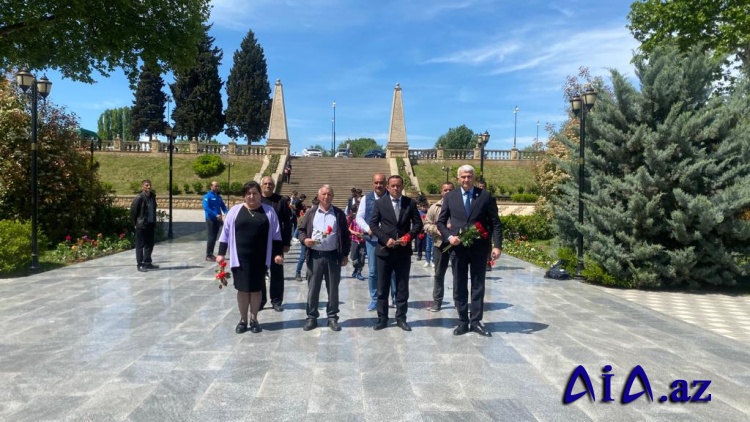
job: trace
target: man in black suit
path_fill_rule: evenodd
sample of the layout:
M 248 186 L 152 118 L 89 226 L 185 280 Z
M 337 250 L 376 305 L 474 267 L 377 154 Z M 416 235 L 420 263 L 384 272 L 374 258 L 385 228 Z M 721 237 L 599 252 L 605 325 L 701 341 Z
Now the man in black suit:
M 396 284 L 396 315 L 397 325 L 405 331 L 412 331 L 406 320 L 409 292 L 409 278 L 411 265 L 412 241 L 422 229 L 422 222 L 414 200 L 402 195 L 403 187 L 403 179 L 396 174 L 388 179 L 388 195 L 384 195 L 375 202 L 369 224 L 371 230 L 378 240 L 378 244 L 376 249 L 378 278 L 377 283 L 377 303 L 378 323 L 372 328 L 379 330 L 387 327 L 388 317 L 388 299 L 391 286 L 391 277 L 395 273 Z
M 475 172 L 473 166 L 465 165 L 458 168 L 458 179 L 460 188 L 446 194 L 437 223 L 438 228 L 444 240 L 452 246 L 450 250 L 455 256 L 453 263 L 455 306 L 458 312 L 459 324 L 454 330 L 454 335 L 461 335 L 471 331 L 490 338 L 491 334 L 481 322 L 483 315 L 483 306 L 488 249 L 492 246 L 491 259 L 497 259 L 502 253 L 502 229 L 495 200 L 485 191 L 474 186 Z M 482 238 L 476 240 L 468 247 L 461 244 L 461 235 L 462 231 L 474 226 L 478 221 L 489 234 L 486 239 Z M 468 292 L 469 269 L 471 274 L 471 318 L 469 318 Z

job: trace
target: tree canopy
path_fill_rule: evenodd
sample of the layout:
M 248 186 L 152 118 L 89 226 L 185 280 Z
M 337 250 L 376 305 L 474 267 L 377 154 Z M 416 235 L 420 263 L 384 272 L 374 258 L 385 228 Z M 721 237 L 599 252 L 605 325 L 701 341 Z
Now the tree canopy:
M 175 101 L 175 108 L 171 116 L 175 123 L 175 129 L 178 135 L 185 136 L 189 139 L 195 138 L 207 141 L 223 130 L 225 119 L 221 94 L 223 84 L 217 71 L 224 53 L 220 49 L 213 46 L 214 38 L 207 34 L 211 26 L 207 26 L 204 33 L 204 37 L 198 46 L 198 54 L 192 67 L 175 72 L 175 82 L 169 85 Z
M 364 154 L 366 152 L 373 149 L 378 149 L 383 150 L 385 149 L 372 138 L 358 138 L 353 140 L 348 139 L 340 144 L 340 147 L 344 147 L 348 144 L 351 152 L 354 157 L 362 157 Z
M 722 61 L 726 55 L 736 55 L 745 74 L 750 74 L 750 9 L 746 1 L 638 0 L 631 5 L 631 10 L 628 16 L 630 23 L 628 27 L 636 39 L 642 43 L 641 49 L 648 54 L 667 42 L 675 42 L 683 52 L 695 45 L 701 44 L 705 51 L 714 52 Z
M 164 81 L 160 74 L 152 71 L 151 69 L 144 65 L 141 72 L 135 95 L 134 103 L 132 107 L 131 122 L 131 131 L 135 139 L 138 139 L 141 134 L 146 133 L 151 140 L 154 134 L 163 133 L 166 123 L 164 119 L 166 96 L 162 90 L 164 86 Z
M 121 107 L 114 109 L 106 109 L 100 116 L 97 122 L 97 133 L 100 138 L 107 140 L 111 140 L 119 137 L 124 140 L 129 141 L 134 140 L 132 133 L 132 124 L 131 107 Z
M 435 149 L 441 145 L 442 145 L 444 149 L 472 149 L 476 147 L 477 143 L 477 138 L 474 132 L 465 125 L 462 125 L 455 128 L 450 128 L 447 133 L 444 134 L 439 137 L 435 144 Z
M 92 72 L 97 71 L 106 77 L 117 67 L 123 68 L 133 85 L 137 79 L 140 59 L 157 72 L 191 65 L 196 52 L 195 47 L 203 35 L 202 23 L 209 18 L 210 0 L 142 0 L 137 2 L 117 0 L 105 2 L 93 0 L 38 0 L 34 1 L 3 1 L 0 23 L 0 68 L 6 68 L 27 66 L 31 69 L 57 69 L 66 77 L 80 81 L 93 83 Z
M 720 65 L 697 46 L 682 53 L 675 45 L 657 47 L 649 58 L 639 54 L 633 59 L 641 89 L 636 89 L 626 77 L 616 71 L 611 72 L 612 91 L 600 90 L 598 99 L 586 122 L 586 170 L 583 225 L 577 224 L 578 166 L 573 161 L 561 160 L 557 164 L 571 176 L 560 185 L 560 194 L 554 198 L 556 219 L 562 244 L 572 244 L 580 231 L 584 237 L 587 271 L 601 270 L 618 283 L 643 287 L 733 285 L 748 272 L 747 256 L 750 252 L 750 222 L 739 217 L 750 208 L 750 103 L 747 80 L 743 80 L 732 93 L 716 94 L 716 70 Z M 559 134 L 559 138 L 575 155 L 578 143 Z
M 227 82 L 227 89 L 228 103 L 226 111 L 226 134 L 231 138 L 245 137 L 249 143 L 260 141 L 266 135 L 269 126 L 272 100 L 270 96 L 271 92 L 267 74 L 267 66 L 263 49 L 259 44 L 252 30 L 249 30 L 242 42 L 239 50 L 235 51 L 233 58 L 233 64 Z

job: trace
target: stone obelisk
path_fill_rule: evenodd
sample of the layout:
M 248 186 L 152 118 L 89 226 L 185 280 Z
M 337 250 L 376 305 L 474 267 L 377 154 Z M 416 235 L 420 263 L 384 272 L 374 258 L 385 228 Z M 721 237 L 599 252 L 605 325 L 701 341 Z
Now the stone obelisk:
M 402 99 L 402 91 L 399 83 L 397 83 L 394 89 L 393 99 L 388 140 L 386 147 L 388 158 L 395 158 L 399 157 L 404 158 L 408 158 L 408 147 Z
M 285 156 L 289 154 L 290 148 L 290 143 L 288 133 L 283 92 L 283 88 L 280 79 L 276 79 L 269 125 L 269 131 L 266 146 L 266 155 L 277 154 Z

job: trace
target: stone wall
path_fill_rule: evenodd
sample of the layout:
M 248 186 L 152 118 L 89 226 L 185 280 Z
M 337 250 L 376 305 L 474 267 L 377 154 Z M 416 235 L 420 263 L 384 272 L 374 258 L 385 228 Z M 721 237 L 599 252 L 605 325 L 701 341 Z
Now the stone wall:
M 203 196 L 178 195 L 173 197 L 172 204 L 173 209 L 202 209 L 202 200 Z M 121 195 L 114 198 L 114 205 L 129 208 L 135 196 L 136 195 Z M 157 207 L 160 209 L 169 209 L 169 198 L 167 197 L 157 196 Z M 228 208 L 236 204 L 241 202 L 241 198 L 237 196 L 233 196 L 230 198 L 226 196 L 222 196 Z

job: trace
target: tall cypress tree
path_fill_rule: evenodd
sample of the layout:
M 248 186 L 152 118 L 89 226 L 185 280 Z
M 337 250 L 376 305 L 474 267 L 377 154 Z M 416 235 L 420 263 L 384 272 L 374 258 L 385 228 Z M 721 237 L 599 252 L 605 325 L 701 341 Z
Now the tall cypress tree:
M 213 46 L 215 39 L 207 34 L 211 26 L 204 26 L 205 35 L 198 47 L 198 53 L 195 64 L 192 68 L 175 72 L 175 82 L 169 85 L 175 102 L 175 108 L 172 113 L 177 133 L 192 139 L 209 140 L 223 130 L 224 124 L 223 104 L 221 94 L 223 83 L 219 77 L 218 68 L 223 57 L 222 50 Z
M 142 68 L 139 81 L 136 89 L 134 103 L 132 109 L 131 132 L 136 140 L 141 134 L 146 133 L 151 140 L 153 135 L 159 133 L 163 133 L 165 125 L 164 116 L 166 100 L 166 95 L 162 90 L 165 84 L 163 78 L 157 73 L 152 72 L 145 64 Z
M 227 85 L 228 104 L 226 114 L 227 127 L 226 134 L 233 139 L 244 135 L 249 143 L 257 142 L 266 135 L 269 125 L 272 100 L 270 96 L 271 92 L 267 74 L 267 67 L 263 49 L 258 43 L 252 30 L 249 30 L 242 42 L 239 50 L 235 52 L 233 58 L 234 62 L 228 78 Z
M 717 64 L 696 47 L 685 53 L 666 45 L 647 59 L 636 55 L 634 62 L 641 87 L 639 91 L 620 73 L 612 71 L 612 93 L 602 90 L 594 109 L 587 117 L 585 218 L 582 228 L 576 222 L 578 181 L 576 164 L 568 161 L 558 163 L 572 176 L 561 185 L 560 194 L 555 201 L 561 238 L 571 245 L 580 229 L 584 236 L 587 266 L 600 267 L 609 275 L 638 287 L 732 285 L 748 271 L 746 262 L 737 257 L 750 255 L 750 223 L 739 216 L 750 207 L 750 103 L 747 80 L 736 86 L 732 93 L 718 96 L 715 90 Z M 573 151 L 577 150 L 577 143 L 562 139 Z

